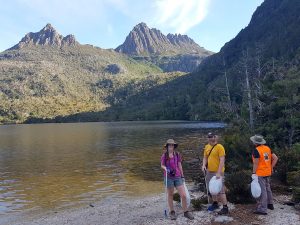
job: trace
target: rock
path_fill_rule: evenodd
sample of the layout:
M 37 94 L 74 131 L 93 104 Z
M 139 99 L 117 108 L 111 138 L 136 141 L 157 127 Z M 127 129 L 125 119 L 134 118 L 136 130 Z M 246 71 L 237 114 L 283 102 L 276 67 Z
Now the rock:
M 233 218 L 228 216 L 218 216 L 217 217 L 216 216 L 214 220 L 215 222 L 224 223 L 233 221 Z
M 15 49 L 20 49 L 25 47 L 28 46 L 40 45 L 45 46 L 60 47 L 65 46 L 73 46 L 77 44 L 78 43 L 76 40 L 74 35 L 68 35 L 64 37 L 56 31 L 54 27 L 53 28 L 51 24 L 47 24 L 43 29 L 38 32 L 35 33 L 31 32 L 25 35 L 17 45 L 13 46 L 10 50 Z
M 168 34 L 166 37 L 161 31 L 154 28 L 150 29 L 145 23 L 141 23 L 136 25 L 126 38 L 125 42 L 114 50 L 118 52 L 124 53 L 131 56 L 139 56 L 143 57 L 148 56 L 167 56 L 167 60 L 169 61 L 168 56 L 183 55 L 188 54 L 186 55 L 196 54 L 198 59 L 202 59 L 212 54 L 212 52 L 208 51 L 202 47 L 201 47 L 190 38 L 186 35 L 176 34 Z M 166 69 L 165 67 L 165 71 L 174 71 L 170 65 Z M 182 71 L 187 70 L 185 69 L 187 68 L 179 70 Z M 196 64 L 201 63 L 197 60 Z

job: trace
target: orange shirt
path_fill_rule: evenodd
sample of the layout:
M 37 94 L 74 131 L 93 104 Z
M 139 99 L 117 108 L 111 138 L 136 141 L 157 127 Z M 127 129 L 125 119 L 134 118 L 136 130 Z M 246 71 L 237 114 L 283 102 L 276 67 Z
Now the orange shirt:
M 259 154 L 259 159 L 258 166 L 256 171 L 256 175 L 259 176 L 271 176 L 272 172 L 272 155 L 271 150 L 268 146 L 264 145 L 260 145 L 256 147 L 256 148 Z M 253 161 L 254 161 L 254 157 L 252 156 Z

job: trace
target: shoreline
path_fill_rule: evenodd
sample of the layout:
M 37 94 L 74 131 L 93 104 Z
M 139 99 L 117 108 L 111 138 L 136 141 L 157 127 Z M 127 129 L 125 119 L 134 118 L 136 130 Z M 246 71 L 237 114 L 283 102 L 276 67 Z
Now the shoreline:
M 300 213 L 294 207 L 283 204 L 284 199 L 288 196 L 275 196 L 274 203 L 275 210 L 269 210 L 267 216 L 260 216 L 251 214 L 255 206 L 253 204 L 249 205 L 237 205 L 229 204 L 230 213 L 226 216 L 219 216 L 216 212 L 211 213 L 207 211 L 205 204 L 201 211 L 192 211 L 195 219 L 191 221 L 183 217 L 183 213 L 180 204 L 174 202 L 175 209 L 178 217 L 176 221 L 172 221 L 164 216 L 165 202 L 164 192 L 159 195 L 141 198 L 131 198 L 107 199 L 91 205 L 87 205 L 83 207 L 69 209 L 58 211 L 54 210 L 40 213 L 23 213 L 17 216 L 13 216 L 0 220 L 0 224 L 13 225 L 51 225 L 55 224 L 76 225 L 108 225 L 117 224 L 124 225 L 128 224 L 139 225 L 156 225 L 179 224 L 227 224 L 231 225 L 242 224 L 270 224 L 274 225 L 289 224 L 296 224 L 300 222 Z M 190 193 L 193 195 L 198 193 Z

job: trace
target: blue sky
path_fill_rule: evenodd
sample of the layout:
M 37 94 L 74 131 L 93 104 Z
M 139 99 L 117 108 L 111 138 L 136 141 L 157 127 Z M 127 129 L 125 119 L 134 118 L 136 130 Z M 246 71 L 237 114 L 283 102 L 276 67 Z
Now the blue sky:
M 103 48 L 114 48 L 123 43 L 130 30 L 137 24 L 144 21 L 151 28 L 156 28 L 160 30 L 165 34 L 172 33 L 177 33 L 186 34 L 196 41 L 199 45 L 211 51 L 218 52 L 222 46 L 236 36 L 241 29 L 247 26 L 255 9 L 264 1 L 262 0 L 0 0 L 0 52 L 13 46 L 28 32 L 36 32 L 42 29 L 47 23 L 51 23 L 55 27 L 57 31 L 63 35 L 74 34 L 77 40 L 82 44 L 91 44 Z

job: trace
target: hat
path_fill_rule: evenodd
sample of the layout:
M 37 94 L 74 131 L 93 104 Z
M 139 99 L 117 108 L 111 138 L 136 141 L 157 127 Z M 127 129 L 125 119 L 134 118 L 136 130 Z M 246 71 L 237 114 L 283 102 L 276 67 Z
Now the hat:
M 250 140 L 255 144 L 265 144 L 266 142 L 263 137 L 264 136 L 259 135 L 255 135 L 251 137 L 250 136 Z
M 165 145 L 166 148 L 168 145 L 169 144 L 173 144 L 175 149 L 178 145 L 173 139 L 168 139 Z
M 212 138 L 216 136 L 213 132 L 209 132 L 207 135 L 207 138 Z

